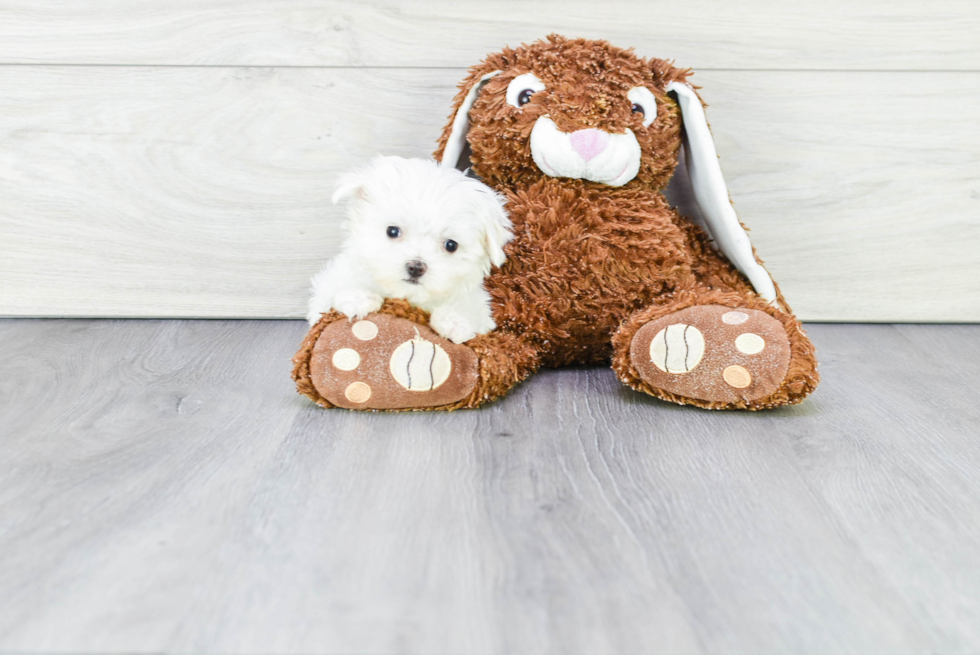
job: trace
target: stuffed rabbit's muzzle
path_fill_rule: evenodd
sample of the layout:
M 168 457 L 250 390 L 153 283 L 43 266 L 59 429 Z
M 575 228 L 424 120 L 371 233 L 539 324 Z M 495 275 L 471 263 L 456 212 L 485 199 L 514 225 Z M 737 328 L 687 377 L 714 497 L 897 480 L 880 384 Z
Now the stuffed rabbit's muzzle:
M 627 128 L 624 133 L 615 134 L 596 128 L 581 129 L 570 133 L 562 132 L 548 114 L 537 118 L 530 137 L 531 156 L 541 172 L 553 177 L 584 179 L 613 186 L 622 186 L 634 178 L 640 169 L 641 148 L 632 130 Z

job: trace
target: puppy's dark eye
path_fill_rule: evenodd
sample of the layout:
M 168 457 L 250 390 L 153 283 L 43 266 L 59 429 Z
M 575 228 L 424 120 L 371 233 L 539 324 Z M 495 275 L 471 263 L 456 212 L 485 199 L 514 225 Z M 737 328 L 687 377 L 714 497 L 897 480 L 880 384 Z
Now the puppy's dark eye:
M 458 248 L 458 243 L 451 239 L 444 242 L 444 246 L 446 250 L 451 253 L 455 252 Z
M 518 94 L 517 101 L 519 107 L 525 105 L 530 101 L 531 97 L 535 92 L 533 89 L 528 88 L 523 90 Z
M 386 231 L 388 237 L 393 239 L 397 238 L 401 235 L 401 231 L 399 227 L 393 226 L 389 226 Z
M 636 103 L 632 103 L 632 112 L 634 113 L 638 113 L 645 116 L 645 112 L 642 106 Z

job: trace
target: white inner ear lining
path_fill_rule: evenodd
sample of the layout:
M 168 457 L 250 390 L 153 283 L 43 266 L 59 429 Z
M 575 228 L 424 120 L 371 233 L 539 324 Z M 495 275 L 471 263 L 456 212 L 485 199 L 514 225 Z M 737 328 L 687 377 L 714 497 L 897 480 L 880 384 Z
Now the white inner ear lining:
M 719 249 L 746 277 L 760 296 L 771 302 L 776 300 L 775 286 L 768 272 L 756 261 L 748 235 L 740 223 L 730 200 L 727 186 L 723 177 L 717 154 L 700 99 L 689 85 L 676 81 L 668 84 L 667 91 L 676 93 L 681 112 L 686 138 L 684 142 L 688 170 L 695 197 L 709 230 Z
M 444 166 L 456 167 L 465 147 L 467 133 L 470 125 L 468 114 L 476 100 L 483 85 L 492 78 L 502 73 L 502 70 L 496 70 L 481 77 L 469 90 L 455 115 L 450 133 L 440 163 Z

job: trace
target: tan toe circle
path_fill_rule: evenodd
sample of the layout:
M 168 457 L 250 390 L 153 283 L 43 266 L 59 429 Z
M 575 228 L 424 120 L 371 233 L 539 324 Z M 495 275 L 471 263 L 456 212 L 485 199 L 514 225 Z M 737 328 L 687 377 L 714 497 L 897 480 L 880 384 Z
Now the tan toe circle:
M 727 384 L 735 388 L 741 389 L 749 386 L 752 381 L 751 374 L 743 367 L 737 365 L 733 365 L 726 368 L 723 373 L 723 378 Z
M 361 358 L 358 352 L 350 348 L 343 348 L 336 351 L 332 358 L 332 362 L 335 368 L 344 371 L 351 371 L 355 369 L 359 366 Z
M 361 320 L 354 323 L 351 329 L 355 337 L 363 341 L 368 341 L 374 339 L 378 333 L 378 328 L 376 324 L 367 320 Z
M 371 389 L 367 384 L 358 381 L 350 384 L 345 391 L 345 396 L 350 402 L 359 404 L 367 401 L 371 397 L 372 393 Z
M 739 311 L 731 311 L 722 315 L 723 322 L 734 325 L 743 323 L 747 321 L 749 317 L 746 313 Z
M 735 339 L 736 348 L 742 353 L 752 355 L 761 352 L 765 347 L 765 340 L 759 335 L 752 333 L 743 333 Z

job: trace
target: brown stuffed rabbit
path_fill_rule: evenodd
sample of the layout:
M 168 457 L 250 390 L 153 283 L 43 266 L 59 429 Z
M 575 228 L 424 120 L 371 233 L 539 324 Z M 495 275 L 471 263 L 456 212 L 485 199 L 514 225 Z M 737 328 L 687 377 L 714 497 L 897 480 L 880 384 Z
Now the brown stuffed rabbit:
M 472 69 L 463 84 L 435 155 L 444 165 L 457 166 L 467 148 L 473 172 L 507 198 L 515 236 L 507 248 L 508 260 L 486 280 L 497 328 L 458 346 L 430 330 L 426 313 L 400 300 L 388 300 L 381 310 L 356 323 L 335 312 L 327 313 L 310 331 L 293 363 L 298 389 L 321 405 L 361 409 L 452 409 L 477 406 L 501 396 L 541 366 L 611 363 L 618 377 L 632 388 L 673 402 L 715 409 L 762 409 L 801 402 L 818 384 L 814 349 L 754 251 L 730 203 L 700 99 L 685 81 L 690 72 L 658 59 L 647 60 L 605 42 L 549 36 L 547 40 L 494 54 Z M 674 173 L 682 143 L 694 192 L 705 223 L 705 230 L 672 209 L 662 192 Z M 357 352 L 357 368 L 337 364 L 336 352 Z

